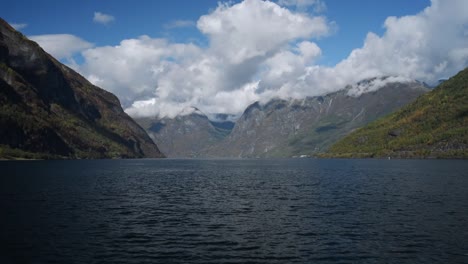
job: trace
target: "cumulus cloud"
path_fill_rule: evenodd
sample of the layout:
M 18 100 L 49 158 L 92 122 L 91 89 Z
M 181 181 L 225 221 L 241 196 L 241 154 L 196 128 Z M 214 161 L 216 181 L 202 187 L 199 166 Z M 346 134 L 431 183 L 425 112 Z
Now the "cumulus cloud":
M 73 35 L 67 34 L 50 34 L 46 35 L 40 35 L 28 36 L 28 38 L 36 42 L 46 51 L 57 59 L 71 59 L 73 55 L 80 52 L 93 47 L 93 44 Z
M 137 39 L 133 39 L 123 40 L 118 46 L 110 46 L 98 47 L 86 50 L 82 54 L 86 63 L 78 67 L 78 70 L 85 74 L 91 82 L 99 86 L 107 89 L 117 94 L 125 106 L 127 106 L 136 100 L 144 100 L 155 96 L 157 86 L 167 82 L 167 75 L 171 75 L 189 61 L 192 61 L 194 57 L 198 57 L 201 53 L 200 48 L 192 44 L 170 44 L 166 39 L 153 39 L 147 36 L 142 36 Z M 185 78 L 181 76 L 173 76 L 174 82 L 172 86 L 174 93 L 184 87 L 179 87 L 175 80 L 181 81 Z M 178 97 L 188 96 L 188 94 L 182 94 Z
M 10 24 L 14 29 L 19 30 L 26 28 L 29 25 L 25 23 L 12 23 Z
M 82 52 L 86 62 L 77 69 L 96 84 L 117 94 L 131 115 L 150 115 L 173 116 L 182 109 L 191 106 L 198 106 L 203 112 L 214 113 L 220 112 L 235 113 L 242 112 L 247 105 L 259 99 L 259 85 L 263 69 L 268 68 L 283 68 L 282 62 L 275 66 L 270 59 L 276 56 L 283 58 L 280 54 L 288 54 L 300 60 L 300 65 L 304 66 L 321 52 L 315 43 L 305 39 L 324 36 L 329 33 L 329 25 L 325 17 L 313 17 L 300 13 L 295 13 L 272 2 L 255 0 L 249 0 L 233 5 L 222 3 L 209 14 L 201 17 L 197 23 L 198 29 L 209 38 L 209 48 L 201 48 L 193 44 L 178 44 L 170 43 L 163 39 L 153 39 L 147 36 L 122 41 L 119 46 L 99 47 Z M 272 77 L 272 82 L 279 79 Z
M 307 67 L 301 83 L 294 84 L 298 87 L 306 86 L 315 87 L 316 92 L 325 92 L 341 89 L 344 85 L 355 83 L 363 79 L 384 76 L 399 76 L 409 79 L 415 79 L 434 84 L 438 79 L 453 75 L 458 71 L 468 66 L 468 37 L 464 32 L 468 25 L 468 13 L 461 10 L 468 10 L 468 2 L 463 0 L 443 1 L 433 0 L 431 5 L 416 15 L 400 17 L 390 17 L 385 20 L 384 26 L 386 30 L 382 37 L 369 32 L 362 48 L 353 50 L 347 58 L 332 68 L 313 66 Z
M 115 19 L 115 17 L 111 15 L 102 13 L 100 12 L 94 12 L 94 14 L 93 21 L 101 24 L 106 25 L 114 21 Z
M 323 52 L 313 39 L 328 36 L 334 25 L 324 17 L 287 9 L 293 1 L 280 1 L 281 5 L 268 1 L 246 0 L 236 4 L 221 3 L 217 8 L 197 21 L 197 27 L 209 40 L 208 47 L 201 47 L 191 43 L 172 43 L 165 39 L 157 39 L 146 36 L 124 40 L 115 46 L 86 48 L 82 52 L 84 63 L 74 67 L 81 73 L 97 85 L 115 93 L 121 100 L 128 113 L 134 116 L 174 116 L 183 109 L 193 106 L 208 114 L 219 113 L 239 114 L 253 101 L 266 101 L 276 97 L 297 99 L 337 91 L 364 79 L 390 76 L 367 87 L 356 85 L 352 95 L 377 89 L 386 82 L 415 79 L 434 84 L 438 79 L 451 76 L 468 65 L 468 6 L 468 1 L 462 0 L 443 1 L 433 0 L 430 6 L 413 16 L 389 17 L 384 22 L 385 32 L 380 36 L 370 32 L 365 39 L 363 46 L 352 51 L 348 57 L 333 67 L 325 67 L 315 63 Z M 303 1 L 310 4 L 317 1 Z
M 210 14 L 201 17 L 198 22 L 197 25 L 201 32 L 207 35 L 210 39 L 211 50 L 221 56 L 226 57 L 230 63 L 240 63 L 251 58 L 270 56 L 278 51 L 286 44 L 292 40 L 323 36 L 329 34 L 329 27 L 324 17 L 311 17 L 305 14 L 295 13 L 272 2 L 253 0 L 247 0 L 238 4 L 231 6 L 227 4 L 220 4 L 216 10 Z
M 304 57 L 306 60 L 314 58 L 320 55 L 321 55 L 321 50 L 315 43 L 307 41 L 304 41 L 298 44 L 298 48 L 300 52 Z

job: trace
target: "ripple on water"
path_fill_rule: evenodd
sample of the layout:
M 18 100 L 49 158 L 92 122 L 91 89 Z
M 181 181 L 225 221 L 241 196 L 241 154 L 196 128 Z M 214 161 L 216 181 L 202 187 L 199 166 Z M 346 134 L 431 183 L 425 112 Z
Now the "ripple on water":
M 461 161 L 306 160 L 155 160 L 27 162 L 22 166 L 10 162 L 0 163 L 0 169 L 5 175 L 0 178 L 0 208 L 4 214 L 1 220 L 0 234 L 2 245 L 0 263 L 389 263 L 468 263 L 468 207 L 468 178 L 462 173 L 468 170 L 468 163 Z M 70 168 L 65 172 L 54 168 Z

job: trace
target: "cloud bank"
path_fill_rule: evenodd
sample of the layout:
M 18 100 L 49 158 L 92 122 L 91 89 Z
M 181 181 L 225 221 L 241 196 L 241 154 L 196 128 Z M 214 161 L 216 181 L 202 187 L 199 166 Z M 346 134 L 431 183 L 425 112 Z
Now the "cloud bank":
M 128 113 L 134 116 L 167 116 L 172 117 L 187 107 L 194 106 L 206 113 L 240 113 L 254 101 L 266 101 L 276 97 L 285 98 L 301 98 L 333 92 L 367 78 L 394 76 L 399 80 L 415 79 L 431 83 L 454 74 L 468 65 L 468 12 L 468 1 L 462 0 L 443 1 L 433 0 L 431 5 L 417 14 L 410 16 L 387 18 L 384 23 L 385 32 L 381 37 L 371 32 L 365 38 L 363 46 L 352 51 L 348 57 L 333 67 L 326 67 L 314 63 L 323 53 L 313 39 L 325 37 L 333 32 L 333 23 L 322 16 L 311 15 L 299 10 L 291 11 L 290 6 L 304 5 L 312 8 L 322 1 L 296 1 L 284 0 L 277 3 L 257 0 L 246 0 L 237 4 L 222 3 L 210 13 L 199 18 L 196 24 L 198 30 L 209 39 L 208 47 L 201 47 L 192 43 L 172 43 L 167 40 L 142 36 L 136 39 L 123 40 L 117 46 L 91 47 L 80 51 L 84 59 L 84 64 L 74 66 L 78 71 L 97 85 L 115 93 L 121 100 Z M 62 51 L 62 56 L 71 52 Z

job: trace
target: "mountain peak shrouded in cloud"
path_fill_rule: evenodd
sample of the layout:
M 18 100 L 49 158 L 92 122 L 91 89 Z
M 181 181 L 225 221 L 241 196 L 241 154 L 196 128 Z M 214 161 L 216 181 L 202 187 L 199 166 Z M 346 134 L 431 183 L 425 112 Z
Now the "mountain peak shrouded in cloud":
M 184 108 L 178 115 L 179 116 L 183 116 L 195 114 L 198 115 L 204 116 L 206 115 L 197 108 L 195 107 L 186 107 L 188 108 Z
M 94 12 L 93 22 L 98 23 L 105 25 L 106 25 L 114 21 L 115 21 L 115 17 L 111 15 L 99 12 Z
M 404 84 L 413 83 L 418 83 L 413 80 L 404 77 L 398 76 L 387 76 L 379 78 L 373 78 L 360 81 L 351 86 L 348 87 L 347 91 L 347 95 L 357 97 L 365 93 L 373 92 L 378 90 L 388 84 L 393 83 L 400 83 Z
M 128 113 L 134 116 L 175 116 L 187 107 L 195 106 L 209 116 L 214 113 L 240 114 L 254 101 L 267 101 L 273 98 L 299 98 L 325 94 L 343 89 L 362 80 L 390 76 L 403 80 L 417 80 L 434 85 L 438 79 L 454 74 L 468 65 L 468 11 L 468 1 L 461 0 L 445 1 L 433 0 L 428 7 L 413 15 L 397 17 L 392 16 L 383 21 L 383 33 L 377 34 L 369 31 L 361 48 L 354 49 L 349 56 L 334 66 L 324 66 L 320 64 L 320 57 L 328 55 L 320 48 L 319 40 L 335 33 L 335 23 L 326 18 L 326 13 L 304 12 L 304 5 L 310 11 L 324 1 L 292 1 L 286 0 L 275 2 L 255 0 L 246 0 L 238 3 L 221 3 L 207 14 L 201 16 L 196 23 L 196 27 L 207 40 L 207 44 L 177 43 L 165 38 L 154 38 L 146 35 L 123 40 L 115 46 L 98 46 L 75 50 L 81 53 L 84 62 L 72 66 L 95 84 L 116 94 L 121 100 Z M 46 41 L 36 39 L 48 52 L 55 52 L 44 45 Z

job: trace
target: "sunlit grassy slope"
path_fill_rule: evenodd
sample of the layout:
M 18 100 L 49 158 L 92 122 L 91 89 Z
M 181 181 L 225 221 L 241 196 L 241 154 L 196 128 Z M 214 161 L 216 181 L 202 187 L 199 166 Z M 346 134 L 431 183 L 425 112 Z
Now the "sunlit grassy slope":
M 371 123 L 363 128 L 358 129 L 331 147 L 329 151 L 322 156 L 329 157 L 387 157 L 410 158 L 468 158 L 468 67 L 453 77 L 441 84 L 432 91 L 418 98 L 415 102 L 388 116 Z

